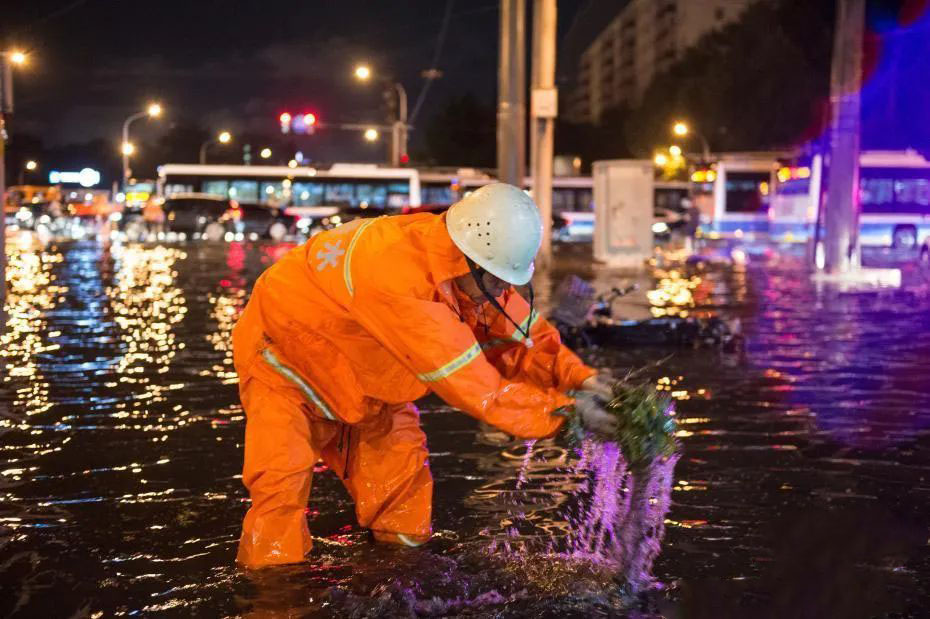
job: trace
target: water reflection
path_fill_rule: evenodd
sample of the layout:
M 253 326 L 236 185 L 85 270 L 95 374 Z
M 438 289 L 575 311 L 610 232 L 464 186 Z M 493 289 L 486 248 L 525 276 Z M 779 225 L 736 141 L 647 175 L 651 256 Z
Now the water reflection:
M 334 475 L 318 474 L 308 516 L 317 547 L 308 564 L 263 574 L 242 574 L 232 564 L 246 499 L 239 477 L 244 421 L 229 360 L 228 333 L 258 273 L 288 247 L 244 243 L 176 246 L 99 244 L 86 241 L 44 248 L 10 244 L 8 319 L 0 344 L 0 587 L 21 595 L 0 597 L 0 613 L 32 616 L 156 614 L 225 616 L 243 613 L 336 616 L 413 612 L 513 616 L 593 616 L 612 613 L 619 601 L 600 595 L 617 587 L 608 574 L 567 570 L 557 562 L 538 561 L 542 553 L 564 551 L 591 501 L 593 473 L 583 454 L 559 441 L 501 442 L 500 437 L 478 435 L 473 421 L 429 399 L 422 406 L 436 484 L 434 523 L 438 536 L 421 551 L 374 546 L 354 527 L 350 501 Z M 930 509 L 930 402 L 925 378 L 930 372 L 930 305 L 924 293 L 851 295 L 816 289 L 787 257 L 773 265 L 663 265 L 636 277 L 604 269 L 560 249 L 559 263 L 536 282 L 543 305 L 566 272 L 579 272 L 603 291 L 636 280 L 641 291 L 616 303 L 619 316 L 714 315 L 741 320 L 747 344 L 744 358 L 725 357 L 713 350 L 602 349 L 586 353 L 589 359 L 619 374 L 675 353 L 645 375 L 676 399 L 684 455 L 676 468 L 666 540 L 655 569 L 673 616 L 698 616 L 709 607 L 734 616 L 792 615 L 842 616 L 926 613 L 930 564 L 926 514 Z

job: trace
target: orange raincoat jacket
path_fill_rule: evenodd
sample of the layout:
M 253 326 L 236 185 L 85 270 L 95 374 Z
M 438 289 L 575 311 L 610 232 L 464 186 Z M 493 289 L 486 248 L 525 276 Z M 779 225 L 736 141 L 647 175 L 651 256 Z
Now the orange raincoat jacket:
M 564 419 L 551 413 L 573 402 L 566 394 L 595 373 L 560 343 L 557 330 L 540 318 L 512 288 L 498 300 L 510 316 L 530 333 L 531 342 L 491 305 L 475 306 L 451 281 L 470 272 L 465 258 L 447 234 L 444 215 L 422 214 L 357 220 L 317 236 L 293 250 L 260 277 L 233 334 L 234 356 L 247 423 L 243 480 L 253 500 L 245 519 L 237 560 L 248 567 L 301 561 L 312 545 L 305 514 L 314 464 L 321 458 L 342 478 L 355 501 L 358 520 L 380 540 L 416 545 L 429 538 L 432 485 L 424 436 L 413 401 L 432 391 L 453 406 L 518 438 L 540 438 L 555 434 Z

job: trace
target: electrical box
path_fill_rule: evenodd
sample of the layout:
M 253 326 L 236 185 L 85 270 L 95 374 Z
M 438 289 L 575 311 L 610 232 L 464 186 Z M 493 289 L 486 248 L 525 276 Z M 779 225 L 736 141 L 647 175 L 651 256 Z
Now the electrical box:
M 595 210 L 595 225 L 593 241 L 594 260 L 610 266 L 634 270 L 644 270 L 646 261 L 653 255 L 654 183 L 654 163 L 649 160 L 607 160 L 593 163 L 593 182 Z

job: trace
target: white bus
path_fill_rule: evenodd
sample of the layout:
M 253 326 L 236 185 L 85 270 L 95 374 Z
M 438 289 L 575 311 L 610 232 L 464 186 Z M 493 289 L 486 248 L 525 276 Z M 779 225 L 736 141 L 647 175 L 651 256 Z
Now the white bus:
M 374 164 L 357 164 L 337 163 L 328 168 L 275 166 L 164 164 L 158 168 L 158 195 L 167 198 L 180 193 L 197 193 L 232 199 L 240 202 L 290 207 L 299 212 L 303 208 L 331 207 L 380 211 L 399 211 L 407 207 L 418 207 L 421 203 L 421 190 L 419 174 L 416 169 L 380 167 Z
M 566 224 L 555 232 L 555 237 L 564 240 L 589 240 L 593 237 L 594 221 L 593 180 L 591 176 L 565 176 L 553 178 L 552 214 L 560 217 Z M 654 208 L 657 222 L 670 223 L 682 215 L 682 200 L 688 196 L 690 191 L 689 183 L 682 181 L 655 181 L 654 186 Z M 462 177 L 458 179 L 458 194 L 462 196 L 478 187 L 496 180 L 492 176 Z M 532 178 L 526 176 L 523 187 L 532 193 Z
M 712 238 L 719 237 L 752 238 L 756 236 L 767 236 L 769 232 L 769 216 L 771 192 L 777 167 L 776 154 L 751 153 L 746 154 L 722 155 L 708 175 L 706 182 L 695 183 L 696 194 L 712 192 L 713 206 L 708 222 L 702 223 L 702 233 Z
M 930 237 L 930 162 L 918 153 L 910 151 L 863 151 L 860 156 L 859 202 L 860 206 L 860 243 L 865 246 L 889 246 L 901 249 L 912 249 Z M 817 222 L 818 206 L 825 195 L 826 181 L 826 170 L 820 155 L 816 155 L 805 165 L 782 167 L 776 171 L 775 197 L 770 217 L 770 234 L 775 240 L 806 241 L 813 233 Z

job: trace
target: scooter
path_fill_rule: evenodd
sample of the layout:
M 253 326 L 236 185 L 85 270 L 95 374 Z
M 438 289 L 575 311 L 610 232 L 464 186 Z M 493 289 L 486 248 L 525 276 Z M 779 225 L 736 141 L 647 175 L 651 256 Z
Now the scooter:
M 616 287 L 596 297 L 593 286 L 573 275 L 561 285 L 557 295 L 559 303 L 549 319 L 558 329 L 564 342 L 571 348 L 647 346 L 686 347 L 704 347 L 719 348 L 722 352 L 735 353 L 741 349 L 743 341 L 738 320 L 726 321 L 720 318 L 666 317 L 641 320 L 625 320 L 614 317 L 613 308 L 614 301 L 640 288 L 634 284 L 621 289 Z

